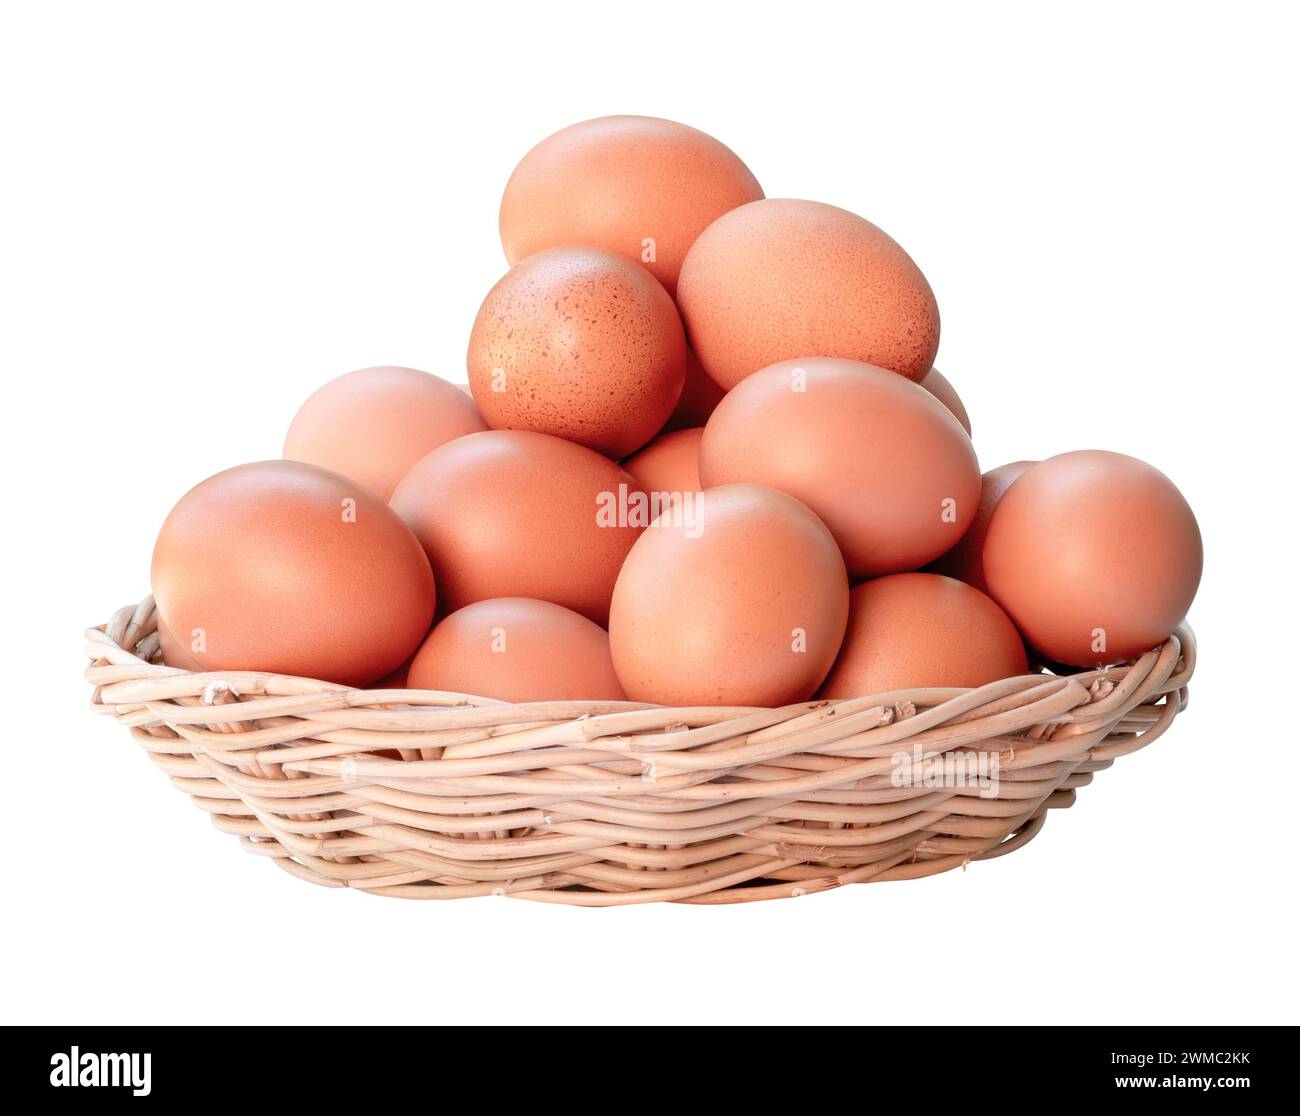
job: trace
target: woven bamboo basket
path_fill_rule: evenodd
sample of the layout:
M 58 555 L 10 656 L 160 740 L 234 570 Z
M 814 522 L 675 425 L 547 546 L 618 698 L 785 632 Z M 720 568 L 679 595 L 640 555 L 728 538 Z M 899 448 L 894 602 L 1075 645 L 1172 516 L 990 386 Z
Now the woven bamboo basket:
M 594 907 L 661 901 L 718 904 L 807 895 L 848 884 L 924 877 L 1014 851 L 1037 835 L 1049 810 L 1069 806 L 1094 773 L 1159 738 L 1185 706 L 1196 646 L 1187 627 L 1132 663 L 1065 676 L 1028 674 L 973 689 L 926 689 L 778 708 L 672 708 L 613 702 L 504 703 L 466 695 L 407 690 L 360 690 L 318 681 L 256 672 L 194 673 L 160 664 L 154 605 L 150 597 L 87 634 L 94 708 L 120 720 L 159 768 L 224 832 L 302 880 L 389 896 L 436 899 L 494 895 Z

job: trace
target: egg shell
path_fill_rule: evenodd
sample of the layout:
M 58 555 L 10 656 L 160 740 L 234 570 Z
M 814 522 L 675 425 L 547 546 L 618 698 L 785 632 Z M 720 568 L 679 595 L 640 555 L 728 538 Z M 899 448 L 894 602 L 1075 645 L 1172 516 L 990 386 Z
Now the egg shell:
M 971 423 L 966 409 L 952 384 L 934 367 L 919 381 L 920 385 L 932 394 L 951 411 L 968 435 L 972 434 Z
M 176 668 L 202 673 L 206 669 L 203 664 L 196 659 L 189 649 L 189 640 L 182 641 L 174 635 L 159 615 L 157 619 L 157 626 L 161 656 L 165 665 Z
M 703 426 L 725 394 L 725 390 L 704 372 L 698 358 L 688 345 L 684 388 L 678 402 L 660 433 L 666 433 L 679 429 Z
M 624 468 L 633 476 L 640 487 L 648 493 L 672 493 L 693 492 L 701 490 L 699 470 L 699 448 L 703 433 L 703 427 L 675 431 L 662 435 L 645 448 L 624 462 Z
M 567 244 L 596 247 L 645 265 L 668 290 L 673 292 L 684 255 L 700 233 L 717 217 L 738 206 L 763 197 L 763 191 L 748 168 L 729 148 L 705 133 L 673 121 L 641 116 L 608 116 L 571 125 L 540 142 L 519 162 L 506 187 L 500 209 L 500 235 L 507 259 L 512 264 L 539 251 Z
M 528 597 L 562 604 L 603 625 L 619 569 L 644 525 L 619 512 L 619 492 L 640 492 L 633 478 L 618 465 L 594 451 L 550 435 L 520 431 L 486 431 L 451 441 L 423 458 L 399 484 L 391 504 L 419 538 L 438 577 L 440 598 L 447 612 L 490 597 Z
M 989 522 L 983 549 L 984 569 L 991 595 L 1003 606 L 1032 645 L 1048 659 L 1079 666 L 1103 665 L 1130 659 L 1158 645 L 1183 621 L 1196 593 L 1202 570 L 1202 542 L 1195 516 L 1181 493 L 1163 473 L 1138 459 L 1116 453 L 1092 450 L 1057 455 L 1031 467 L 1004 493 Z
M 1009 487 L 1036 462 L 1016 461 L 995 468 L 984 473 L 981 479 L 979 502 L 974 520 L 955 546 L 929 565 L 929 572 L 950 576 L 973 586 L 983 592 L 988 591 L 983 562 L 983 550 L 988 524 L 997 505 Z
M 524 429 L 563 437 L 618 459 L 647 443 L 669 418 L 683 390 L 686 364 L 685 338 L 678 313 L 666 290 L 643 268 L 609 252 L 570 247 L 546 250 L 520 261 L 492 290 L 481 305 L 472 330 L 467 359 L 468 376 L 474 398 L 487 424 L 496 429 Z
M 940 575 L 919 572 L 895 574 L 863 582 L 852 590 L 847 631 L 837 661 L 819 692 L 820 697 L 843 699 L 928 687 L 975 687 L 1027 672 L 1026 652 L 1019 634 L 1007 615 L 992 599 L 965 583 Z
M 302 406 L 289 426 L 282 457 L 314 464 L 353 479 L 387 502 L 400 479 L 425 453 L 454 438 L 488 428 L 471 399 L 455 385 L 426 372 L 398 366 L 378 366 L 348 373 L 323 385 Z
M 417 539 L 399 517 L 365 486 L 307 463 L 267 461 L 234 467 L 205 480 L 180 499 L 162 526 L 153 554 L 152 585 L 158 609 L 172 633 L 202 633 L 199 651 L 191 638 L 189 654 L 207 670 L 252 670 L 301 676 L 360 686 L 389 673 L 411 654 L 429 628 L 435 608 L 435 581 Z
M 883 369 L 843 359 L 807 358 L 775 364 L 748 377 L 729 392 L 707 423 L 700 447 L 700 474 L 705 487 L 743 482 L 766 485 L 796 496 L 818 514 L 837 538 L 853 579 L 918 568 L 946 551 L 961 537 L 975 516 L 981 486 L 978 464 L 971 442 L 951 412 L 918 385 Z
M 409 675 L 409 687 L 475 695 L 513 702 L 568 700 L 624 700 L 625 695 L 615 675 L 606 630 L 578 613 L 549 602 L 523 598 L 500 598 L 477 602 L 450 614 L 435 626 L 414 658 Z
M 927 280 L 906 252 L 882 230 L 846 210 L 816 202 L 770 198 L 739 207 L 716 220 L 699 236 L 683 264 L 676 295 L 690 342 L 708 375 L 728 390 L 755 371 L 783 360 L 811 355 L 847 358 L 877 365 L 918 381 L 931 369 L 938 346 L 940 325 L 937 304 Z
M 387 675 L 369 684 L 366 689 L 404 689 L 408 687 L 408 679 L 411 660 L 408 659 Z
M 847 620 L 848 586 L 842 558 L 828 530 L 809 509 L 789 496 L 759 486 L 739 485 L 706 490 L 695 497 L 693 515 L 662 516 L 637 540 L 619 576 L 611 606 L 610 641 L 616 672 L 628 696 L 634 700 L 681 706 L 704 705 L 777 706 L 806 699 L 816 690 L 835 659 Z

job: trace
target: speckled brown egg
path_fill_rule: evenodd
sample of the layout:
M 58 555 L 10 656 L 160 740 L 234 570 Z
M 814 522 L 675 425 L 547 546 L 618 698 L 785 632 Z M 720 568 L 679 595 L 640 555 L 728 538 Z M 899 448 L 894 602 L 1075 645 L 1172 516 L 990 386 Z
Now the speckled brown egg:
M 1135 657 L 1160 644 L 1182 622 L 1195 595 L 1202 571 L 1202 542 L 1195 516 L 1181 493 L 1162 472 L 1136 458 L 1105 451 L 1078 451 L 1049 458 L 1027 469 L 1004 494 L 989 523 L 983 549 L 984 570 L 991 595 L 1004 607 L 1033 647 L 1049 659 L 1077 666 L 1105 665 Z
M 622 464 L 647 493 L 674 493 L 699 491 L 701 487 L 699 472 L 699 448 L 703 433 L 703 427 L 675 431 L 662 435 Z
M 468 694 L 514 702 L 570 700 L 624 700 L 625 696 L 614 671 L 607 633 L 599 625 L 571 610 L 549 602 L 523 598 L 503 598 L 480 601 L 458 610 L 439 622 L 426 639 L 411 664 L 407 683 L 411 688 Z
M 364 484 L 386 502 L 410 467 L 428 452 L 450 439 L 487 428 L 472 400 L 457 386 L 423 371 L 399 366 L 378 366 L 348 373 L 323 385 L 302 406 L 289 427 L 283 450 L 284 458 L 319 465 Z
M 439 580 L 439 596 L 446 612 L 478 601 L 498 597 L 527 597 L 559 603 L 603 624 L 620 567 L 644 525 L 632 513 L 627 494 L 640 491 L 630 473 L 592 450 L 550 435 L 521 431 L 489 431 L 466 436 L 439 447 L 416 464 L 396 489 L 391 504 L 417 535 Z
M 805 699 L 815 691 L 836 657 L 847 617 L 848 586 L 842 558 L 826 526 L 804 505 L 782 493 L 750 484 L 709 489 L 695 496 L 693 515 L 661 515 L 636 542 L 619 576 L 612 603 L 609 630 L 615 670 L 630 699 L 671 705 L 736 705 L 777 706 Z
M 972 429 L 968 413 L 962 401 L 952 384 L 934 367 L 919 381 L 920 385 L 942 402 L 953 414 L 968 434 L 971 435 Z
M 714 221 L 691 247 L 680 273 L 677 298 L 690 341 L 708 375 L 728 389 L 755 371 L 782 360 L 811 355 L 849 358 L 889 369 L 919 381 L 932 367 L 939 340 L 939 315 L 935 298 L 923 274 L 903 249 L 878 227 L 843 209 L 811 201 L 770 198 L 739 207 Z
M 867 581 L 852 589 L 847 633 L 835 665 L 819 691 L 819 697 L 854 698 L 892 691 L 931 687 L 975 687 L 1027 672 L 1026 653 L 1018 631 L 1000 607 L 986 595 L 956 579 L 928 573 L 902 573 Z
M 762 484 L 785 491 L 811 507 L 832 530 L 854 579 L 918 568 L 948 550 L 961 537 L 975 516 L 980 490 L 979 468 L 971 442 L 952 413 L 919 385 L 886 370 L 844 359 L 809 358 L 778 363 L 747 377 L 727 394 L 706 425 L 700 448 L 700 474 L 705 487 L 735 483 Z
M 478 409 L 492 428 L 528 430 L 559 436 L 619 459 L 648 442 L 671 415 L 683 388 L 686 363 L 685 337 L 675 306 L 661 284 L 643 268 L 611 253 L 585 248 L 556 248 L 532 255 L 515 266 L 487 295 L 474 322 L 467 359 L 468 377 Z
M 974 520 L 956 545 L 929 566 L 929 571 L 958 579 L 984 592 L 988 592 L 983 563 L 983 548 L 989 522 L 995 509 L 1007 490 L 1035 462 L 1015 461 L 985 472 L 982 477 L 979 501 Z
M 692 242 L 715 218 L 736 207 L 763 197 L 763 191 L 748 168 L 730 149 L 702 131 L 668 120 L 639 116 L 610 116 L 573 124 L 542 141 L 523 158 L 509 179 L 500 207 L 500 236 L 509 263 L 556 246 L 581 245 L 603 249 L 644 265 L 672 293 L 681 264 Z
M 153 596 L 170 632 L 188 641 L 186 654 L 209 670 L 253 670 L 309 677 L 360 686 L 389 673 L 410 655 L 427 631 L 434 613 L 436 583 L 417 539 L 397 515 L 365 486 L 317 466 L 291 461 L 268 461 L 234 467 L 207 479 L 184 496 L 168 516 L 158 536 L 152 563 Z

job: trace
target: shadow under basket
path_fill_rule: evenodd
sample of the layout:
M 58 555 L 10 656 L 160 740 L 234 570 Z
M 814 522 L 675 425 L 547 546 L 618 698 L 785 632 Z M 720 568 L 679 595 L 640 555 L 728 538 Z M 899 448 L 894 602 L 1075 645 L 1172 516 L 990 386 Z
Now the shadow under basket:
M 429 691 L 356 689 L 315 680 L 254 672 L 194 673 L 161 665 L 153 601 L 148 598 L 87 633 L 94 709 L 117 717 L 156 764 L 220 829 L 301 880 L 391 896 L 438 899 L 493 895 L 587 906 L 614 906 L 659 901 L 718 904 L 807 895 L 847 884 L 925 877 L 1011 852 L 1035 837 L 1050 809 L 1070 806 L 1094 773 L 1160 737 L 1186 705 L 1196 646 L 1187 627 L 1132 663 L 1065 676 L 1025 674 L 973 689 L 925 689 L 779 708 L 669 708 L 631 703 L 575 701 L 521 704 Z

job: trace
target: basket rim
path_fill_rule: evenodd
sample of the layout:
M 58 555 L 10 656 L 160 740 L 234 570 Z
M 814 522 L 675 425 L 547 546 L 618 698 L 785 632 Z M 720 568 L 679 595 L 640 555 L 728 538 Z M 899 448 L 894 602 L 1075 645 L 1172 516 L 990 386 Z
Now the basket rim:
M 538 702 L 511 702 L 482 695 L 411 688 L 372 689 L 290 674 L 242 669 L 194 671 L 144 659 L 136 653 L 157 615 L 152 593 L 136 604 L 120 607 L 107 622 L 85 629 L 85 652 L 91 661 L 106 659 L 115 667 L 133 667 L 149 677 L 198 679 L 213 685 L 229 685 L 241 698 L 252 693 L 287 697 L 311 692 L 346 695 L 346 704 L 360 707 L 401 703 L 442 708 L 478 708 L 543 713 L 574 718 L 625 712 L 667 712 L 696 713 L 706 709 L 734 716 L 814 705 L 831 707 L 873 699 L 882 706 L 937 706 L 962 696 L 1025 679 L 1027 688 L 1052 680 L 1067 680 L 1086 690 L 1099 681 L 1119 682 L 1146 659 L 1160 656 L 1171 645 L 1177 649 L 1177 659 L 1160 692 L 1184 689 L 1196 668 L 1196 639 L 1186 620 L 1166 639 L 1139 657 L 1114 664 L 1059 674 L 1045 670 L 1010 676 L 981 687 L 923 687 L 866 694 L 853 698 L 812 698 L 785 706 L 711 705 L 675 706 L 629 701 L 572 699 Z M 482 723 L 492 723 L 490 713 Z

